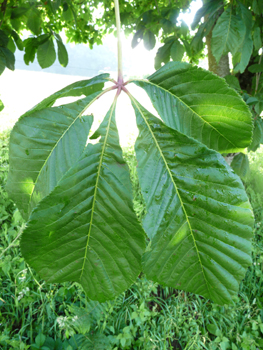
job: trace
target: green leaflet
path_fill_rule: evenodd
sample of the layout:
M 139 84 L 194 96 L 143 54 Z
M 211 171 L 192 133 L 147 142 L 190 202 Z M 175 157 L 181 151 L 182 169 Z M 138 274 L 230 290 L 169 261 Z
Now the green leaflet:
M 28 225 L 22 236 L 21 245 L 22 253 L 29 264 L 45 279 L 51 282 L 74 281 L 81 283 L 89 298 L 103 301 L 113 298 L 130 286 L 141 270 L 141 256 L 145 248 L 145 235 L 137 219 L 133 209 L 132 190 L 128 167 L 122 157 L 115 120 L 115 102 L 95 135 L 101 136 L 100 141 L 94 145 L 89 144 L 78 161 L 64 176 L 60 181 L 54 191 L 41 201 L 30 217 Z
M 10 196 L 16 203 L 23 217 L 27 219 L 29 214 L 39 201 L 49 193 L 50 193 L 64 174 L 69 170 L 79 157 L 85 148 L 89 131 L 93 120 L 92 116 L 82 116 L 87 107 L 103 92 L 99 91 L 91 95 L 74 103 L 69 104 L 62 106 L 37 110 L 28 115 L 21 117 L 13 129 L 10 138 L 10 148 L 9 153 L 10 163 L 8 180 L 6 188 Z
M 245 103 L 238 94 L 227 85 L 223 79 L 209 72 L 186 63 L 170 62 L 157 71 L 146 80 L 131 80 L 137 85 L 143 88 L 147 93 L 152 101 L 153 105 L 164 122 L 170 127 L 186 135 L 194 138 L 209 147 L 220 152 L 236 152 L 242 150 L 250 144 L 252 135 L 252 122 L 251 115 L 248 108 Z
M 68 64 L 68 54 L 65 46 L 62 41 L 58 40 L 56 40 L 58 48 L 58 58 L 61 65 L 61 66 L 66 67 Z
M 261 117 L 259 116 L 256 120 L 255 118 L 254 125 L 253 138 L 251 143 L 248 148 L 249 151 L 251 151 L 255 152 L 260 146 L 263 142 L 263 121 Z
M 181 61 L 183 57 L 185 52 L 185 48 L 184 47 L 179 41 L 180 40 L 175 40 L 171 47 L 170 53 L 173 61 Z
M 253 41 L 255 49 L 255 50 L 259 50 L 262 46 L 261 33 L 260 27 L 256 27 L 253 34 Z
M 41 27 L 42 21 L 41 14 L 37 8 L 33 6 L 31 6 L 30 9 L 27 14 L 28 19 L 27 20 L 27 25 L 30 30 L 36 35 L 39 35 L 41 32 Z
M 234 69 L 234 73 L 236 73 L 240 71 L 240 74 L 244 72 L 250 60 L 251 55 L 253 51 L 253 43 L 251 34 L 251 30 L 253 22 L 252 15 L 250 11 L 243 5 L 239 2 L 239 11 L 240 15 L 244 22 L 246 27 L 246 31 L 242 42 L 237 53 L 234 56 L 232 60 L 233 61 Z
M 153 116 L 133 99 L 133 105 L 136 115 L 139 134 L 135 147 L 138 164 L 138 172 L 140 184 L 147 208 L 147 213 L 143 223 L 145 231 L 152 240 L 143 258 L 143 270 L 149 278 L 162 284 L 200 294 L 220 304 L 231 303 L 233 297 L 238 291 L 238 284 L 244 276 L 246 269 L 251 263 L 251 246 L 250 239 L 252 235 L 253 216 L 247 196 L 241 181 L 234 173 L 219 154 L 196 141 L 166 126 L 158 119 Z
M 87 96 L 92 94 L 103 89 L 104 83 L 108 81 L 109 75 L 108 73 L 104 73 L 94 77 L 94 78 L 88 80 L 84 80 L 73 83 L 58 91 L 43 100 L 30 110 L 26 112 L 23 116 L 28 115 L 36 111 L 47 107 L 51 107 L 57 100 L 64 97 L 75 96 L 75 97 L 83 95 Z
M 246 32 L 246 29 L 240 17 L 236 15 L 232 12 L 231 6 L 229 6 L 218 19 L 216 24 L 212 32 L 212 52 L 218 63 L 222 56 L 230 52 L 234 55 L 238 50 L 242 42 Z
M 148 50 L 152 50 L 154 48 L 156 41 L 155 36 L 150 30 L 146 30 L 143 35 L 143 37 L 144 47 Z
M 232 168 L 236 173 L 239 176 L 243 179 L 245 178 L 249 170 L 249 160 L 247 154 L 239 153 L 233 159 L 231 163 L 231 166 Z
M 251 33 L 247 33 L 242 43 L 242 45 L 240 49 L 240 52 L 236 53 L 234 57 L 233 58 L 233 65 L 235 61 L 239 62 L 235 65 L 233 72 L 234 71 L 235 74 L 240 71 L 240 73 L 244 73 L 245 70 L 250 60 L 251 55 L 253 51 L 253 43 L 251 35 Z
M 37 48 L 37 57 L 39 65 L 44 69 L 49 67 L 54 63 L 56 59 L 56 54 L 53 39 L 52 37 L 48 37 L 50 38 L 44 43 Z

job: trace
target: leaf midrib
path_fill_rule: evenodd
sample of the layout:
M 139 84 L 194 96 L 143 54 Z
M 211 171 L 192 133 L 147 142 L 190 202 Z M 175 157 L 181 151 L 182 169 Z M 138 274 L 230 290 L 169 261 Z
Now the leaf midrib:
M 109 133 L 109 131 L 111 123 L 112 116 L 115 108 L 116 103 L 115 99 L 112 105 L 109 117 L 108 125 L 107 126 L 106 133 L 102 147 L 101 155 L 99 163 L 97 176 L 95 186 L 93 201 L 92 205 L 90 222 L 89 229 L 87 237 L 87 241 L 85 251 L 83 262 L 79 279 L 81 280 L 84 270 L 87 259 L 87 255 L 89 244 L 89 242 L 91 231 L 95 206 L 97 193 L 98 185 L 99 180 L 101 171 L 102 164 L 105 153 L 105 150 Z
M 168 173 L 176 191 L 178 197 L 180 201 L 186 220 L 187 221 L 194 244 L 197 254 L 199 262 L 202 272 L 204 280 L 206 284 L 207 290 L 210 295 L 211 299 L 212 299 L 210 291 L 206 277 L 204 273 L 203 265 L 202 265 L 200 256 L 193 233 L 193 231 L 187 215 L 185 207 L 183 202 L 178 191 L 178 189 L 175 183 L 168 165 L 166 161 L 162 151 L 152 131 L 150 126 L 147 121 L 137 102 L 132 95 L 129 95 L 133 102 L 136 106 L 142 117 L 149 130 L 152 137 L 161 156 L 163 160 Z

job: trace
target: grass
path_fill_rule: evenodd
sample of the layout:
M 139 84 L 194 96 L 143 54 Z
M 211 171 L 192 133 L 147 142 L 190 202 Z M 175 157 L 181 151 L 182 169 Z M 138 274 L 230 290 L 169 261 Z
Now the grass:
M 263 349 L 263 210 L 263 163 L 262 150 L 250 157 L 250 172 L 246 179 L 245 185 L 253 207 L 256 219 L 255 236 L 253 247 L 253 264 L 248 270 L 245 278 L 240 287 L 240 292 L 232 306 L 220 306 L 193 294 L 162 287 L 148 280 L 142 274 L 130 289 L 112 301 L 101 304 L 87 299 L 81 287 L 77 283 L 46 284 L 26 263 L 21 255 L 19 244 L 19 238 L 24 226 L 24 222 L 14 204 L 9 198 L 4 189 L 8 170 L 8 143 L 9 133 L 0 133 L 0 281 L 2 287 L 0 293 L 0 349 L 7 350 L 12 349 L 73 350 L 77 349 L 90 350 L 125 349 L 160 350 L 177 349 L 196 350 L 200 349 L 217 350 L 254 350 Z M 130 167 L 135 199 L 134 204 L 137 215 L 142 220 L 145 208 L 141 194 L 136 173 L 136 162 L 132 149 L 128 147 L 125 151 L 125 157 Z

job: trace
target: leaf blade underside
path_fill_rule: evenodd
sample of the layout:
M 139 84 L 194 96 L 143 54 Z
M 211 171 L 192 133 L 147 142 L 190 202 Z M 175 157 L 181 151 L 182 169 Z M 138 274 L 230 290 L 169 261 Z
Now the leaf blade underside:
M 246 269 L 251 263 L 251 246 L 250 239 L 252 234 L 253 216 L 244 188 L 240 180 L 232 171 L 221 156 L 198 142 L 166 126 L 158 119 L 153 116 L 133 99 L 132 103 L 135 110 L 139 134 L 135 147 L 138 164 L 138 172 L 142 193 L 146 202 L 147 212 L 143 224 L 145 231 L 152 240 L 143 257 L 143 270 L 149 278 L 159 283 L 199 294 L 211 299 L 220 304 L 231 303 L 233 295 L 238 292 L 238 284 L 244 276 Z
M 229 88 L 223 79 L 209 72 L 197 67 L 193 67 L 187 63 L 170 62 L 156 72 L 146 80 L 132 80 L 130 81 L 141 87 L 146 91 L 159 115 L 166 124 L 170 127 L 205 144 L 209 148 L 222 152 L 236 152 L 242 150 L 250 144 L 252 135 L 252 119 L 248 108 L 242 99 L 233 89 Z
M 122 152 L 119 144 L 113 106 L 105 118 L 98 132 L 102 138 L 95 145 L 89 144 L 83 154 L 78 161 L 59 183 L 52 193 L 42 200 L 31 215 L 28 226 L 22 235 L 21 246 L 22 252 L 25 258 L 43 278 L 51 282 L 74 281 L 81 283 L 86 293 L 91 299 L 101 301 L 111 299 L 129 287 L 141 270 L 141 257 L 145 247 L 145 235 L 137 219 L 133 209 L 132 190 L 128 167 L 122 157 Z

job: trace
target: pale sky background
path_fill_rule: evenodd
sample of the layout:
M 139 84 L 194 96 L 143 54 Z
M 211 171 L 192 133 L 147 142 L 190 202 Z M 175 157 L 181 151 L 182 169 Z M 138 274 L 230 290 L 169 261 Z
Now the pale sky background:
M 0 114 L 0 131 L 11 128 L 21 115 L 45 98 L 55 92 L 76 81 L 91 78 L 94 74 L 83 76 L 78 76 L 45 72 L 53 69 L 51 68 L 38 71 L 33 71 L 21 69 L 17 69 L 13 72 L 7 69 L 4 72 L 0 77 L 0 97 L 6 107 Z M 123 60 L 127 71 L 123 73 L 129 76 L 143 77 L 154 72 L 154 60 L 158 47 L 151 51 L 147 51 L 141 42 L 135 49 L 131 49 L 131 38 L 127 38 L 123 37 L 122 43 L 123 49 Z M 133 110 L 126 94 L 122 93 L 118 100 L 117 109 L 117 123 L 120 134 L 120 141 L 123 146 L 134 142 L 137 132 Z M 101 98 L 90 108 L 90 112 L 93 113 L 96 122 L 93 128 L 101 121 L 112 103 L 116 90 L 105 95 Z M 132 84 L 128 88 L 131 93 L 147 108 L 153 113 L 156 114 L 146 93 L 142 90 Z M 201 0 L 196 0 L 191 5 L 191 12 L 180 15 L 180 19 L 182 19 L 190 26 L 196 12 L 202 5 Z M 105 44 L 109 49 L 109 57 L 116 57 L 117 51 L 116 40 L 112 35 L 104 39 Z M 102 70 L 107 70 L 107 55 L 103 60 Z M 69 66 L 78 67 L 78 62 L 72 61 L 69 56 Z M 63 104 L 73 101 L 69 98 L 61 100 L 56 104 Z M 22 68 L 22 55 L 17 58 L 17 66 Z M 78 45 L 70 44 L 70 48 L 74 48 L 74 53 L 78 53 Z M 110 72 L 112 77 L 116 79 L 116 71 Z M 92 70 L 87 68 L 87 74 L 92 73 Z M 89 66 L 89 62 L 87 62 L 87 67 Z M 30 69 L 30 66 L 25 68 Z

